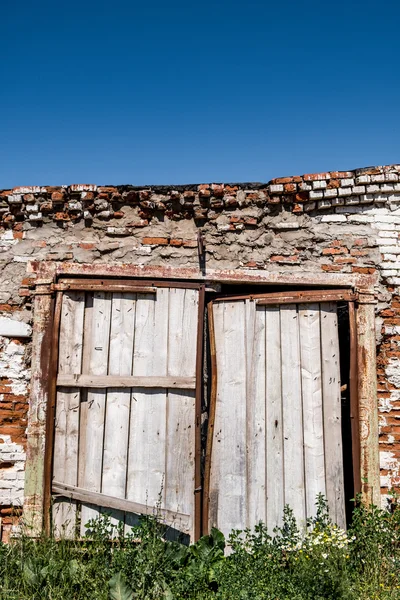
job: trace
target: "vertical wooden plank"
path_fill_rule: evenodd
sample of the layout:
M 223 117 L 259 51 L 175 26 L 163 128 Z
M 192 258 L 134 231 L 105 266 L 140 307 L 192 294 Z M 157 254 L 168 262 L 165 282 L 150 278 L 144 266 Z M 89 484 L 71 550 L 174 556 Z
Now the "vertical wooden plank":
M 60 388 L 57 393 L 54 450 L 53 475 L 55 480 L 72 485 L 77 485 L 78 469 L 79 408 L 80 402 L 80 390 L 71 388 Z M 58 373 L 63 374 L 80 374 L 81 370 L 83 339 L 84 301 L 84 292 L 70 292 L 63 295 L 62 304 L 59 343 L 59 356 Z M 74 537 L 76 522 L 76 502 L 56 499 L 53 505 L 53 525 L 55 536 Z
M 226 536 L 233 529 L 242 529 L 246 519 L 246 386 L 245 305 L 244 301 L 231 302 L 215 303 L 213 307 L 214 312 L 217 359 L 218 382 L 213 449 L 210 478 L 210 527 L 216 525 Z
M 266 442 L 266 479 L 267 493 L 266 524 L 271 535 L 274 528 L 281 525 L 285 502 L 284 491 L 284 466 L 282 396 L 281 355 L 281 334 L 280 311 L 279 306 L 266 306 L 265 311 L 266 330 L 265 341 L 266 349 L 265 353 L 266 357 Z
M 101 491 L 105 494 L 125 499 L 128 450 L 129 421 L 130 413 L 131 389 L 112 388 L 107 391 L 102 482 Z M 131 375 L 132 369 L 135 317 L 136 294 L 128 294 L 114 293 L 112 297 L 110 343 L 108 375 Z M 124 513 L 120 511 L 108 511 L 111 515 L 111 524 L 115 525 L 124 520 Z
M 214 316 L 213 303 L 211 300 L 207 305 L 208 333 L 209 337 L 211 381 L 210 384 L 209 407 L 207 437 L 204 470 L 204 493 L 203 497 L 202 530 L 204 535 L 210 534 L 210 522 L 216 520 L 216 513 L 213 517 L 211 514 L 210 502 L 212 490 L 211 487 L 211 466 L 214 454 L 213 444 L 214 440 L 215 419 L 216 413 L 217 385 L 218 378 L 217 367 Z
M 352 446 L 353 470 L 354 492 L 355 496 L 361 492 L 360 446 L 360 424 L 359 413 L 358 390 L 357 355 L 357 328 L 354 302 L 349 302 L 348 306 L 349 310 L 349 326 L 350 348 L 350 371 L 349 375 L 350 393 L 350 412 L 351 424 Z
M 247 425 L 246 438 L 247 476 L 247 496 L 246 501 L 247 507 L 247 517 L 245 525 L 252 528 L 261 521 L 266 523 L 266 376 L 265 337 L 266 333 L 265 312 L 265 307 L 258 307 L 254 301 L 246 300 L 245 304 L 246 316 L 246 408 L 247 414 L 246 421 Z
M 93 293 L 85 293 L 85 298 L 83 342 L 82 373 L 89 373 L 90 358 L 91 352 L 91 344 L 93 317 Z M 86 430 L 88 406 L 87 398 L 88 390 L 83 388 L 81 391 L 81 397 L 79 423 L 79 442 L 78 465 L 78 480 L 79 484 L 82 484 L 84 480 L 84 473 L 85 461 L 84 450 L 86 446 Z
M 344 493 L 343 459 L 342 452 L 341 409 L 340 382 L 340 369 L 337 312 L 336 303 L 321 303 L 321 337 L 322 359 L 322 380 L 324 423 L 324 432 L 326 487 L 327 498 L 332 519 L 341 527 L 346 527 Z
M 165 456 L 166 434 L 166 390 L 143 388 L 132 388 L 132 394 L 129 441 L 127 484 L 126 495 L 127 499 L 139 502 L 151 507 L 156 505 L 161 499 L 161 507 L 165 508 Z M 159 288 L 156 295 L 137 294 L 134 349 L 132 375 L 165 376 L 167 372 L 168 308 L 169 302 L 169 288 Z M 137 515 L 126 515 L 126 532 L 137 522 Z
M 82 487 L 91 491 L 101 492 L 101 488 L 103 453 L 104 429 L 106 390 L 89 389 L 87 393 L 87 416 L 85 442 L 85 446 L 82 450 L 82 458 L 84 465 Z M 84 342 L 90 344 L 89 359 L 89 374 L 102 375 L 107 374 L 108 368 L 109 339 L 110 335 L 111 300 L 111 294 L 102 292 L 94 292 L 93 301 L 91 339 Z M 81 535 L 86 531 L 85 525 L 90 520 L 100 516 L 99 508 L 87 505 L 82 505 L 81 518 Z
M 301 372 L 304 434 L 304 457 L 306 504 L 306 517 L 316 516 L 316 497 L 320 492 L 326 497 L 325 478 L 324 443 L 323 423 L 322 388 L 320 322 L 320 315 L 319 304 L 298 304 L 300 334 Z
M 289 304 L 280 306 L 281 328 L 282 375 L 283 423 L 284 445 L 284 485 L 285 501 L 293 510 L 295 516 L 301 524 L 305 524 L 305 486 L 303 448 L 303 428 L 300 359 L 299 328 L 297 308 L 295 304 Z
M 166 434 L 166 459 L 165 490 L 166 508 L 173 511 L 186 513 L 192 516 L 190 528 L 186 533 L 194 540 L 194 515 L 195 443 L 195 392 L 187 390 L 168 390 Z M 194 376 L 196 372 L 196 351 L 199 291 L 191 289 L 175 289 L 169 291 L 170 299 L 169 304 L 168 357 L 167 374 L 174 376 Z

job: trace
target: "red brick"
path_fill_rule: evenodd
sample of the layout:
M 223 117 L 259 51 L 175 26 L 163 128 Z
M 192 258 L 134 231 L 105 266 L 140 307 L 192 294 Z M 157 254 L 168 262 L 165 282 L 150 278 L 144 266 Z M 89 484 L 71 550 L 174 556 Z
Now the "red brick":
M 183 246 L 186 248 L 197 248 L 198 242 L 197 244 L 197 240 L 184 240 L 183 242 Z
M 304 181 L 313 181 L 330 179 L 331 176 L 329 172 L 323 172 L 325 173 L 321 173 L 305 174 L 303 177 Z
M 167 239 L 169 238 L 157 237 L 144 237 L 142 241 L 143 246 L 144 245 L 168 245 L 169 240 Z
M 57 221 L 68 221 L 70 220 L 70 216 L 67 213 L 63 212 L 57 212 L 56 214 L 55 212 L 54 219 Z
M 370 252 L 366 249 L 362 250 L 356 249 L 351 249 L 350 254 L 353 256 L 367 256 L 369 253 Z
M 256 226 L 257 224 L 257 219 L 253 217 L 244 217 L 243 222 L 248 226 Z
M 337 247 L 333 248 L 327 248 L 323 249 L 322 254 L 325 255 L 331 255 L 346 254 L 349 252 L 347 248 L 348 247 Z
M 335 189 L 340 187 L 340 181 L 337 179 L 331 179 L 327 184 L 327 188 L 330 189 Z
M 337 272 L 341 271 L 342 267 L 338 265 L 328 264 L 324 264 L 320 266 L 322 270 L 328 272 Z
M 276 178 L 272 180 L 271 180 L 270 184 L 275 185 L 284 184 L 293 183 L 294 178 L 292 177 L 284 177 L 280 178 Z
M 25 297 L 31 295 L 31 293 L 29 289 L 25 288 L 20 288 L 19 291 L 19 296 L 21 297 Z
M 128 223 L 127 226 L 128 227 L 132 227 L 139 228 L 147 226 L 149 223 L 150 222 L 146 219 L 141 219 L 141 220 Z
M 298 202 L 304 202 L 308 200 L 309 198 L 309 192 L 307 191 L 301 191 L 303 192 L 298 192 L 295 197 L 295 200 Z
M 63 201 L 64 199 L 64 193 L 59 191 L 54 191 L 51 196 L 52 201 Z
M 376 272 L 376 268 L 363 267 L 359 267 L 353 266 L 352 268 L 352 272 L 362 274 L 373 274 Z
M 47 242 L 44 240 L 35 240 L 32 242 L 32 246 L 36 248 L 43 248 L 47 246 Z
M 304 208 L 302 204 L 297 204 L 297 203 L 293 205 L 292 212 L 295 213 L 300 213 L 304 212 Z
M 183 245 L 183 240 L 181 239 L 171 239 L 170 241 L 170 245 L 172 246 L 179 247 Z
M 79 242 L 79 247 L 86 250 L 90 250 L 95 249 L 96 246 L 95 243 L 89 242 L 81 242 L 80 244 Z
M 14 229 L 13 234 L 13 238 L 16 239 L 23 239 L 24 237 L 24 233 L 23 231 L 19 231 Z
M 358 261 L 354 258 L 347 257 L 343 257 L 339 256 L 341 257 L 335 257 L 334 259 L 334 263 L 341 264 L 353 264 Z
M 297 255 L 288 256 L 278 255 L 274 255 L 270 257 L 270 260 L 276 262 L 295 262 L 299 260 L 299 256 Z
M 297 185 L 292 183 L 288 183 L 284 185 L 284 192 L 287 193 L 292 193 L 296 192 L 297 186 Z
M 330 172 L 331 179 L 332 178 L 352 178 L 354 175 L 355 174 L 351 171 L 333 171 L 335 172 Z

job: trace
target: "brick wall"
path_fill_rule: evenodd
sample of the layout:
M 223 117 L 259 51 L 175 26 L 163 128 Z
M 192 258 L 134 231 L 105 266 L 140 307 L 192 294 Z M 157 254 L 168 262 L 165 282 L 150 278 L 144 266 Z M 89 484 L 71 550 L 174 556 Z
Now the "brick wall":
M 29 380 L 29 326 L 32 322 L 31 291 L 35 276 L 30 261 L 76 262 L 86 264 L 140 264 L 179 267 L 198 267 L 198 232 L 203 237 L 206 269 L 242 269 L 285 274 L 358 273 L 376 276 L 376 306 L 378 375 L 378 397 L 381 426 L 380 434 L 383 502 L 389 489 L 400 484 L 400 165 L 279 178 L 264 184 L 207 184 L 171 187 L 136 188 L 132 186 L 98 187 L 94 185 L 74 185 L 62 187 L 27 187 L 0 191 L 0 440 L 0 514 L 6 533 L 14 517 L 12 506 L 22 503 L 26 417 Z M 4 323 L 12 325 L 11 333 L 4 335 Z

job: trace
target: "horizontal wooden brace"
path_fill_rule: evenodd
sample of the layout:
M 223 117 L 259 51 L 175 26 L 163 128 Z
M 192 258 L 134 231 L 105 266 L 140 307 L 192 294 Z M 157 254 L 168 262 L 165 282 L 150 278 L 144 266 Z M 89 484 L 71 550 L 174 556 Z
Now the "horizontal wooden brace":
M 174 281 L 147 279 L 112 279 L 111 274 L 107 277 L 92 278 L 78 277 L 61 277 L 58 282 L 52 285 L 52 290 L 65 291 L 71 290 L 78 291 L 126 291 L 139 292 L 143 289 L 150 290 L 143 293 L 156 292 L 157 288 L 199 289 L 202 284 L 201 282 L 198 283 L 186 281 Z
M 151 285 L 137 284 L 125 282 L 124 283 L 114 282 L 112 280 L 101 282 L 91 282 L 83 280 L 77 280 L 70 283 L 63 283 L 63 282 L 53 285 L 53 289 L 56 291 L 91 291 L 112 292 L 116 292 L 153 294 L 157 294 L 157 288 Z
M 196 385 L 196 377 L 182 377 L 162 376 L 158 377 L 152 376 L 121 376 L 111 375 L 65 374 L 59 374 L 57 378 L 57 386 L 62 387 L 104 388 L 164 388 L 187 389 L 195 389 Z
M 262 305 L 300 303 L 316 303 L 342 301 L 354 301 L 357 299 L 357 295 L 348 291 L 334 291 L 322 292 L 312 291 L 310 292 L 299 292 L 279 294 L 269 294 L 264 297 L 254 298 L 257 304 Z
M 52 490 L 53 494 L 85 503 L 126 512 L 147 515 L 154 515 L 166 521 L 174 523 L 179 521 L 179 525 L 189 524 L 190 517 L 189 515 L 157 507 L 146 506 L 146 505 L 129 500 L 106 495 L 101 493 L 91 491 L 78 487 L 54 481 L 52 483 Z

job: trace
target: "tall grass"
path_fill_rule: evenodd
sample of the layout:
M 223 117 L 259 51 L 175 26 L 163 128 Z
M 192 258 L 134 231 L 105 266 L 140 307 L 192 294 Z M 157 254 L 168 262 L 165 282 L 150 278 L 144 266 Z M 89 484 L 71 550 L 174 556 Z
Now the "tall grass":
M 110 519 L 106 516 L 90 524 L 90 536 L 81 541 L 56 540 L 44 537 L 35 541 L 22 534 L 7 545 L 0 545 L 0 600 L 66 599 L 70 600 L 199 599 L 336 600 L 400 600 L 400 508 L 391 513 L 375 507 L 367 508 L 359 503 L 354 510 L 352 525 L 346 533 L 330 521 L 324 497 L 317 500 L 317 516 L 308 522 L 306 531 L 300 531 L 291 511 L 286 506 L 282 527 L 271 536 L 262 523 L 252 531 L 234 531 L 228 540 L 217 530 L 188 547 L 177 542 L 167 541 L 166 529 L 154 517 L 146 517 L 125 537 L 121 528 L 110 541 Z M 226 544 L 230 544 L 230 553 L 224 553 Z

